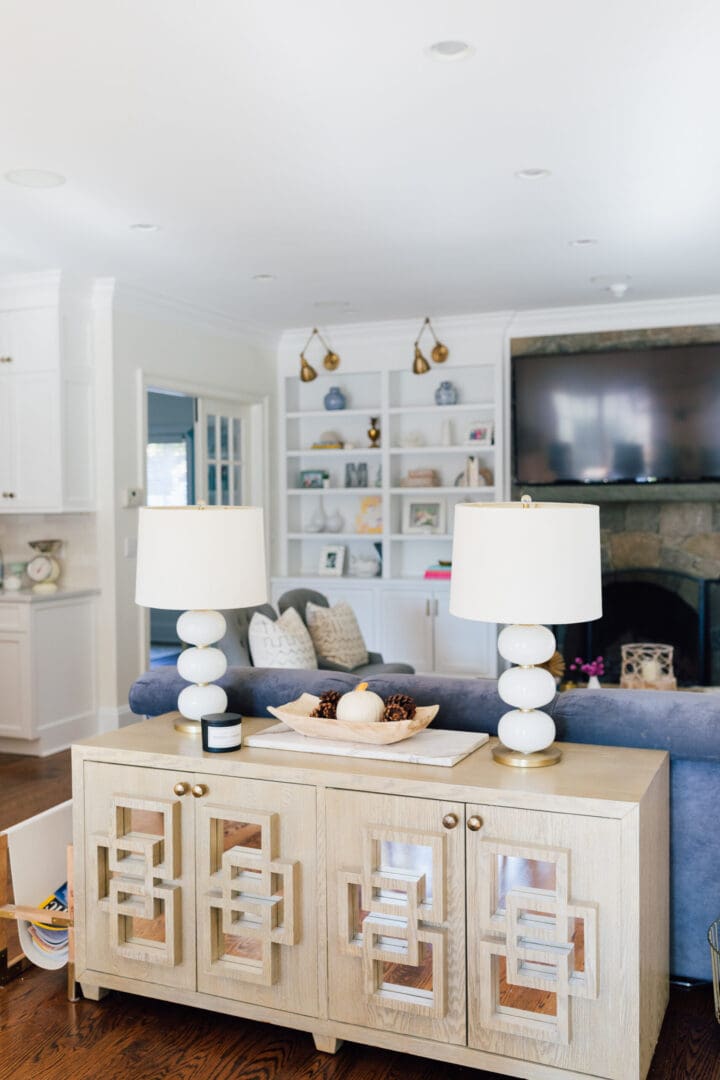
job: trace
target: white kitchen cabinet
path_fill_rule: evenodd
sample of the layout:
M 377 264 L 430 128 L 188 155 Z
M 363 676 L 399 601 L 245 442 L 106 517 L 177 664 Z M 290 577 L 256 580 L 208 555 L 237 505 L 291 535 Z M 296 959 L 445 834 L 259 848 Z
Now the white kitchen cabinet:
M 92 404 L 92 369 L 86 308 L 76 303 L 66 305 L 60 290 L 60 276 L 55 274 L 49 285 L 45 274 L 35 296 L 32 288 L 20 289 L 0 278 L 0 513 L 53 512 L 92 510 L 94 499 Z
M 26 635 L 21 633 L 0 631 L 0 684 L 2 688 L 2 703 L 0 707 L 0 736 L 10 736 L 20 738 L 30 738 L 31 732 L 32 710 L 26 706 L 31 697 L 31 667 Z
M 62 484 L 61 458 L 58 452 L 60 441 L 59 423 L 60 419 L 56 406 L 59 390 L 57 374 L 36 372 L 25 375 L 17 375 L 0 381 L 0 413 L 3 418 L 0 442 L 4 459 L 0 492 L 0 512 L 41 510 L 52 507 L 56 503 Z
M 5 752 L 43 755 L 58 750 L 95 731 L 97 726 L 95 593 L 91 590 L 61 592 L 47 596 L 32 593 L 0 594 L 0 750 Z
M 60 350 L 60 322 L 58 306 L 20 308 L 0 311 L 0 375 L 25 374 L 35 371 L 53 370 L 57 367 Z

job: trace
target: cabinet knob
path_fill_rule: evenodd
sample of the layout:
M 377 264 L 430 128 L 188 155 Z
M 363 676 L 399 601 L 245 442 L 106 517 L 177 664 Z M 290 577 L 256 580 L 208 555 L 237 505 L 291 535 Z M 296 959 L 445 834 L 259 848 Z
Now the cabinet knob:
M 15 493 L 13 492 L 3 492 L 2 494 L 3 498 L 6 498 L 11 499 L 15 498 Z
M 175 784 L 173 788 L 174 794 L 179 797 L 186 795 L 190 790 L 190 783 L 180 781 Z
M 459 819 L 457 814 L 452 812 L 445 814 L 442 820 L 443 826 L 447 829 L 454 829 L 458 825 Z
M 191 792 L 196 799 L 202 797 L 208 793 L 208 787 L 203 784 L 196 784 L 192 786 Z
M 470 831 L 477 832 L 482 828 L 483 824 L 483 819 L 476 815 L 470 816 L 467 821 L 467 827 Z
M 12 357 L 8 356 L 3 356 L 1 357 L 0 358 L 0 363 L 7 364 L 12 363 Z

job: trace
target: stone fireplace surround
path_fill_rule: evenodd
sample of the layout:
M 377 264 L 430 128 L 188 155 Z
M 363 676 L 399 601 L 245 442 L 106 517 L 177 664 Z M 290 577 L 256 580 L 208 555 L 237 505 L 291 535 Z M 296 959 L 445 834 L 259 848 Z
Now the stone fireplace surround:
M 671 633 L 683 630 L 675 651 L 680 653 L 676 667 L 680 683 L 709 683 L 720 686 L 720 484 L 619 485 L 562 485 L 527 489 L 537 500 L 595 502 L 599 504 L 605 609 L 624 591 L 616 586 L 635 585 L 634 594 L 625 593 L 630 598 L 628 620 L 631 624 L 639 602 L 658 617 L 657 635 L 647 639 L 665 642 Z M 522 338 L 511 341 L 512 356 L 616 350 L 720 342 L 720 325 L 713 325 Z M 575 650 L 584 656 L 590 645 L 584 628 L 568 629 L 563 652 L 566 658 Z M 619 674 L 619 657 L 607 657 L 610 681 Z M 666 590 L 667 605 L 658 604 L 658 590 Z M 515 486 L 512 498 L 518 498 L 522 491 Z M 619 641 L 631 638 L 619 632 Z

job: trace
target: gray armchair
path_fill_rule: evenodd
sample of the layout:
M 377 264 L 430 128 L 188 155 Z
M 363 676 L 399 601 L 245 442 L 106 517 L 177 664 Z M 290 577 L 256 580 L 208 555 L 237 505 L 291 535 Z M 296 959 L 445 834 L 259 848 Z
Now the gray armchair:
M 414 674 L 414 669 L 411 665 L 400 662 L 390 663 L 384 663 L 382 654 L 368 650 L 368 663 L 352 669 L 337 664 L 321 656 L 317 657 L 318 667 L 322 669 L 347 672 L 352 671 L 352 675 L 365 676 L 381 674 Z M 327 597 L 316 591 L 305 588 L 297 588 L 286 592 L 278 599 L 278 607 L 281 614 L 291 606 L 297 611 L 306 626 L 306 607 L 308 602 L 324 607 L 330 607 Z

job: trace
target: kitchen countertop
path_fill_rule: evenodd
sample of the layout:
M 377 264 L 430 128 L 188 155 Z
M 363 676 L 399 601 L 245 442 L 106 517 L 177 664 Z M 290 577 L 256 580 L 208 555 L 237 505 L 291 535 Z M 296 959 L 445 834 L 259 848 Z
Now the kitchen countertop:
M 0 603 L 34 603 L 95 595 L 99 595 L 100 590 L 96 588 L 84 588 L 66 589 L 60 588 L 56 591 L 51 593 L 35 593 L 31 589 L 26 588 L 16 591 L 7 591 L 0 588 Z

